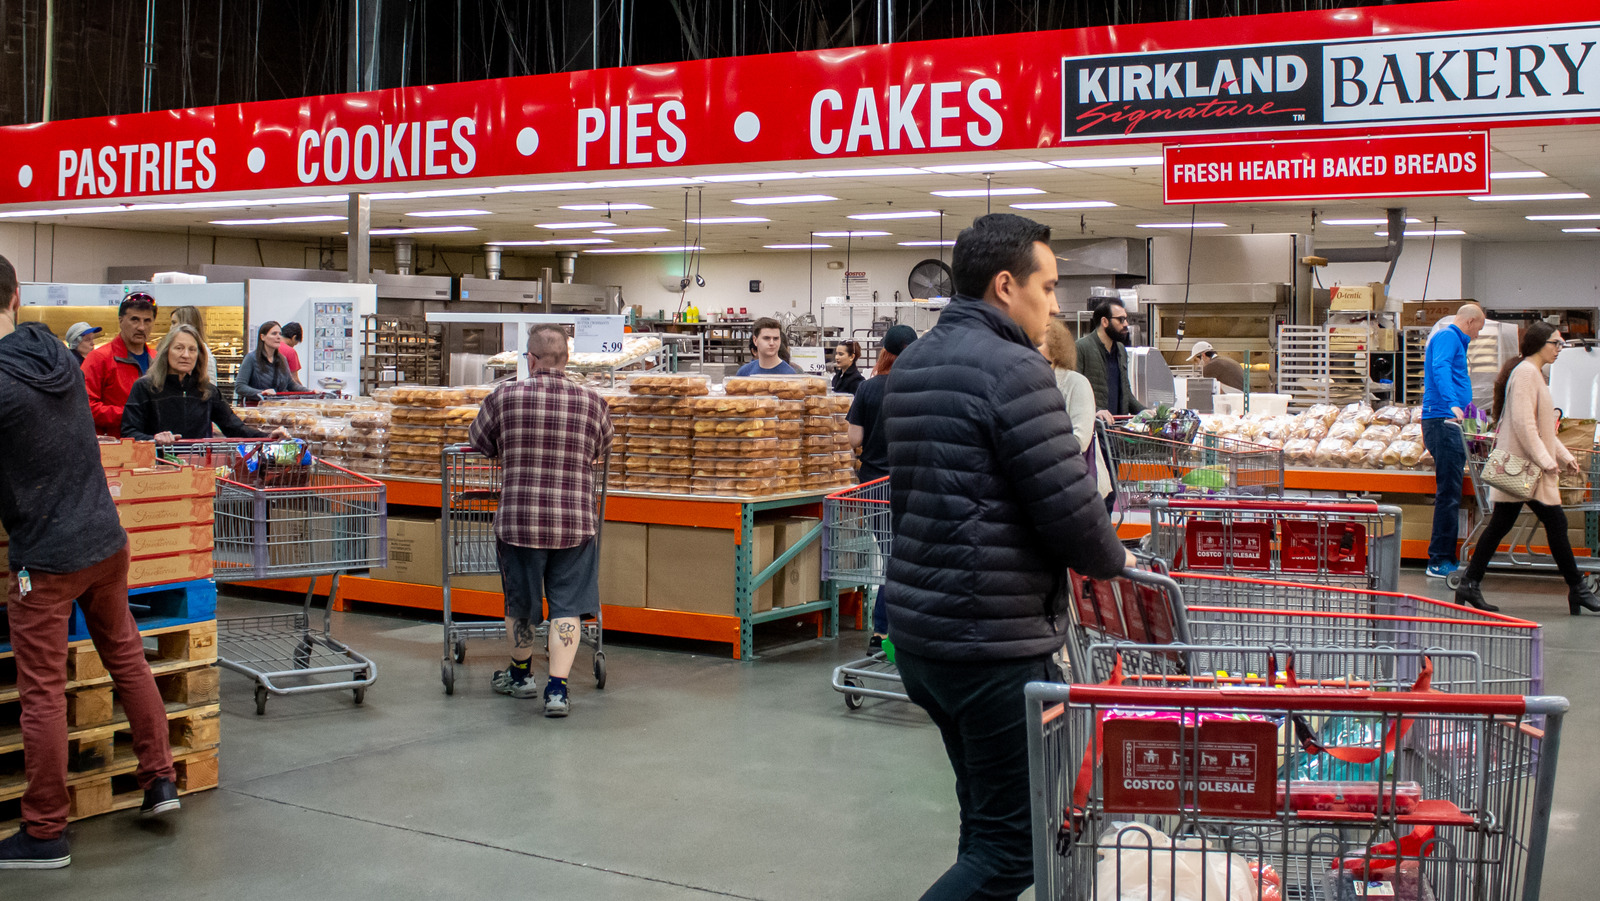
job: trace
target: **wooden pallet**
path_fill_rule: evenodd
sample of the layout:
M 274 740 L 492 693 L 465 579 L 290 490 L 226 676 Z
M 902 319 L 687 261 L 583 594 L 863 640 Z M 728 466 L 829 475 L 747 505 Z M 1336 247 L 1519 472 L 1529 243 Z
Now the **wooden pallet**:
M 217 628 L 215 619 L 201 622 L 164 626 L 140 633 L 146 647 L 146 659 L 153 673 L 159 674 L 215 663 L 217 651 L 216 638 Z M 78 690 L 103 686 L 109 688 L 113 682 L 91 641 L 85 640 L 69 644 L 67 666 L 69 699 Z M 0 652 L 0 705 L 17 702 L 19 695 L 16 682 L 16 668 L 12 651 Z M 0 713 L 0 722 L 4 722 L 4 716 Z
M 120 711 L 113 721 L 94 728 L 74 731 L 68 735 L 68 774 L 69 784 L 130 771 L 137 766 L 131 728 L 126 718 Z M 220 743 L 220 704 L 213 703 L 198 707 L 188 707 L 178 704 L 167 704 L 168 738 L 174 757 L 185 756 L 199 751 L 216 749 Z M 26 785 L 21 737 L 18 733 L 0 737 L 7 747 L 0 755 L 0 802 L 20 797 Z
M 123 765 L 94 774 L 69 778 L 68 789 L 70 800 L 69 820 L 74 821 L 115 811 L 135 808 L 141 805 L 144 796 L 135 776 L 136 762 L 128 762 Z M 184 795 L 216 788 L 219 781 L 218 750 L 214 748 L 174 756 L 179 794 Z M 8 836 L 20 827 L 20 798 L 0 801 L 0 836 Z

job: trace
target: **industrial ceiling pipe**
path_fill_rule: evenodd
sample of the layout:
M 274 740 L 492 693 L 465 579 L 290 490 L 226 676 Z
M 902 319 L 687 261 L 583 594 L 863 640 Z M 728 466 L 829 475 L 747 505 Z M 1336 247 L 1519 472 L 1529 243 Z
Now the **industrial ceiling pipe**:
M 564 251 L 557 254 L 560 277 L 563 283 L 573 284 L 575 276 L 575 266 L 578 255 L 577 251 Z
M 1315 255 L 1329 263 L 1358 262 L 1388 262 L 1389 267 L 1383 282 L 1386 289 L 1390 284 L 1403 247 L 1406 219 L 1406 208 L 1390 208 L 1386 210 L 1388 223 L 1386 244 L 1381 247 L 1333 248 L 1315 251 Z
M 503 249 L 494 245 L 486 245 L 485 250 L 485 261 L 487 278 L 491 280 L 499 280 L 503 274 Z
M 411 275 L 413 271 L 415 255 L 415 239 L 408 237 L 396 237 L 393 243 L 394 262 L 396 273 L 400 275 Z

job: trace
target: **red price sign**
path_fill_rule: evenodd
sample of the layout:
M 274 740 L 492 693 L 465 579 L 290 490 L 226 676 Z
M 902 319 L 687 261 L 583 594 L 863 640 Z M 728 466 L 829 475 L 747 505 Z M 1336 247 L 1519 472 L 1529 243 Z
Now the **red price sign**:
M 1489 194 L 1488 134 L 1483 132 L 1165 146 L 1164 151 L 1164 198 L 1168 204 L 1475 194 Z
M 1170 721 L 1143 719 L 1108 719 L 1104 726 L 1104 806 L 1108 812 L 1175 813 L 1186 811 L 1241 817 L 1272 817 L 1276 799 L 1276 729 L 1271 723 L 1234 721 L 1201 723 L 1197 729 Z

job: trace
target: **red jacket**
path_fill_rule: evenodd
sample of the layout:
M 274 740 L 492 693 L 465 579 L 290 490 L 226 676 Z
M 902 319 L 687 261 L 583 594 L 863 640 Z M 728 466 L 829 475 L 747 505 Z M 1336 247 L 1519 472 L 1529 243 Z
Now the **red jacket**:
M 132 359 L 122 338 L 119 334 L 109 342 L 94 349 L 85 359 L 81 367 L 97 434 L 120 438 L 124 408 L 133 385 L 142 374 L 138 366 Z M 147 345 L 146 352 L 151 352 L 151 348 Z

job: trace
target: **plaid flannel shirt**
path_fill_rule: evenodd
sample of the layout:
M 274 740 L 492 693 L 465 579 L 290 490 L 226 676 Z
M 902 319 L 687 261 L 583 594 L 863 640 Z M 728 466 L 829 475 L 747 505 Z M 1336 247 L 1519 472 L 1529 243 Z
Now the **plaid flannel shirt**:
M 478 452 L 502 460 L 503 488 L 494 527 L 498 539 L 515 546 L 546 549 L 574 548 L 598 533 L 595 463 L 608 454 L 614 433 L 607 406 L 597 392 L 573 383 L 560 373 L 536 369 L 529 379 L 499 387 L 483 401 L 480 413 L 470 429 L 470 442 Z

